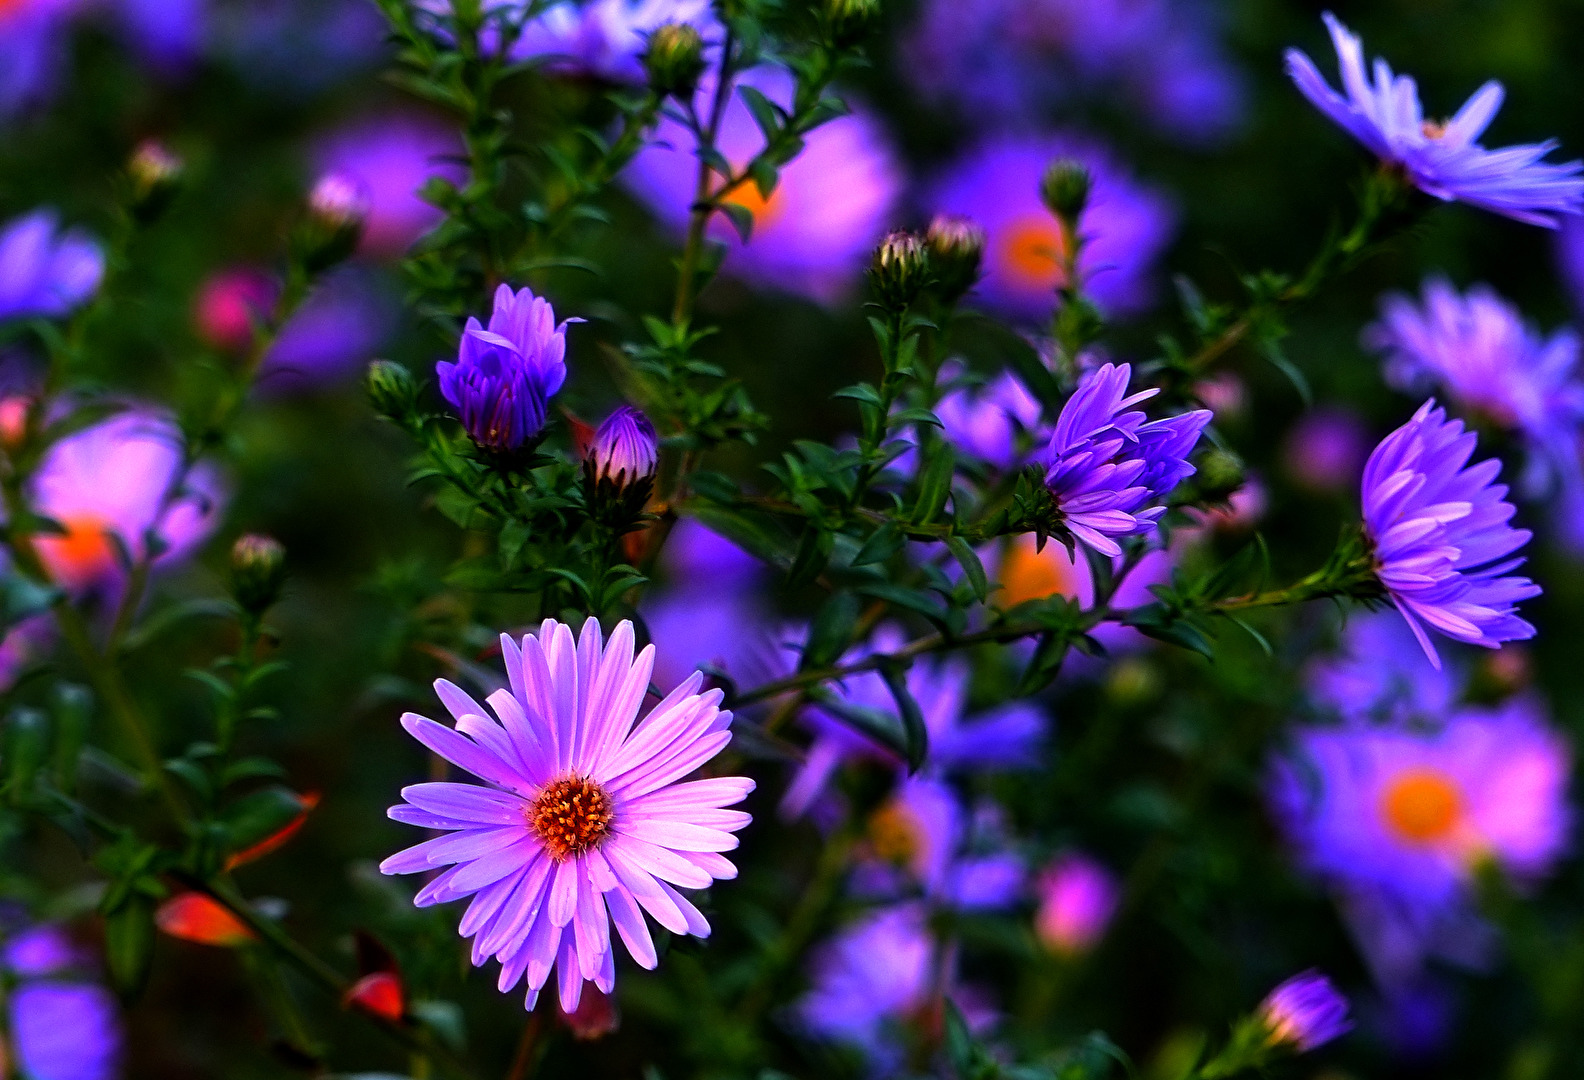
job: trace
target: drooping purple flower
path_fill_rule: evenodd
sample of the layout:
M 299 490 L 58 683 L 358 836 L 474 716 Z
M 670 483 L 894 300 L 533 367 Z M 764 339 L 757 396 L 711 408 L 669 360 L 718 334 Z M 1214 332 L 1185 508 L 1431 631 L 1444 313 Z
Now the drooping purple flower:
M 1041 942 L 1059 955 L 1072 956 L 1089 951 L 1104 933 L 1111 920 L 1120 898 L 1120 890 L 1114 874 L 1095 860 L 1080 853 L 1067 853 L 1057 858 L 1040 876 L 1035 887 L 1040 901 L 1035 917 L 1035 931 Z
M 1158 394 L 1156 387 L 1126 397 L 1132 367 L 1107 364 L 1080 379 L 1079 386 L 1062 410 L 1046 453 L 1046 485 L 1060 514 L 1060 524 L 1077 540 L 1104 556 L 1114 557 L 1122 553 L 1117 538 L 1152 535 L 1166 509 L 1161 500 L 1196 470 L 1188 459 L 1212 414 L 1202 409 L 1149 422 L 1144 412 L 1131 407 Z
M 615 82 L 640 83 L 646 77 L 642 60 L 649 34 L 665 23 L 683 23 L 697 27 L 709 43 L 719 38 L 719 28 L 709 0 L 594 0 L 585 4 L 565 1 L 550 7 L 527 25 L 513 49 L 513 58 L 545 57 L 552 70 L 595 76 Z
M 313 154 L 316 175 L 337 173 L 361 183 L 368 195 L 368 215 L 359 246 L 363 252 L 384 257 L 399 256 L 443 218 L 443 211 L 420 198 L 419 191 L 432 177 L 461 183 L 466 171 L 459 163 L 464 148 L 455 130 L 421 113 L 380 113 L 365 118 L 330 135 Z
M 15 219 L 0 230 L 0 320 L 63 316 L 82 304 L 97 291 L 105 270 L 103 252 L 98 243 L 80 230 L 61 230 L 55 212 L 42 208 Z
M 1175 215 L 1165 194 L 1132 178 L 1108 151 L 1096 144 L 1065 136 L 995 138 L 969 151 L 941 177 L 928 198 L 928 210 L 968 218 L 983 227 L 987 236 L 982 277 L 976 290 L 986 303 L 1015 316 L 1046 319 L 1056 302 L 1055 289 L 1062 283 L 1061 257 L 1071 250 L 1072 241 L 1040 198 L 1041 179 L 1050 163 L 1059 158 L 1076 159 L 1088 169 L 1091 180 L 1090 195 L 1078 226 L 1085 243 L 1076 265 L 1085 293 L 1110 314 L 1127 314 L 1146 306 L 1154 294 L 1153 270 L 1173 231 Z
M 1323 16 L 1337 53 L 1344 95 L 1335 92 L 1307 55 L 1293 48 L 1286 53 L 1287 72 L 1307 99 L 1384 162 L 1402 169 L 1416 188 L 1440 200 L 1465 202 L 1522 222 L 1555 228 L 1560 214 L 1577 214 L 1584 206 L 1584 162 L 1552 163 L 1542 160 L 1559 145 L 1555 140 L 1489 150 L 1477 142 L 1498 111 L 1505 93 L 1500 82 L 1488 81 L 1445 123 L 1426 120 L 1413 77 L 1395 75 L 1383 59 L 1375 59 L 1372 84 L 1366 72 L 1362 41 L 1328 12 Z
M 503 283 L 496 291 L 492 315 L 487 329 L 471 316 L 463 333 L 456 363 L 441 361 L 435 365 L 441 394 L 455 409 L 467 432 L 480 447 L 503 454 L 515 451 L 539 436 L 546 423 L 548 402 L 565 381 L 565 329 L 571 319 L 556 325 L 552 306 L 526 288 L 516 292 Z
M 405 730 L 434 752 L 484 783 L 424 783 L 405 788 L 392 819 L 445 833 L 386 859 L 380 868 L 389 875 L 445 869 L 419 891 L 414 902 L 422 907 L 473 896 L 458 931 L 472 939 L 475 966 L 493 956 L 502 964 L 498 987 L 507 992 L 526 977 L 530 1010 L 555 966 L 562 1009 L 576 1010 L 585 980 L 610 993 L 615 977 L 611 925 L 639 965 L 653 969 L 658 958 L 643 912 L 675 934 L 709 935 L 709 923 L 676 888 L 702 889 L 737 872 L 722 853 L 738 846 L 733 833 L 749 824 L 749 814 L 723 808 L 743 800 L 756 786 L 750 778 L 724 777 L 683 781 L 730 742 L 731 713 L 720 711 L 721 691 L 698 692 L 703 676 L 696 674 L 637 720 L 653 666 L 653 645 L 634 656 L 634 627 L 624 620 L 605 643 L 596 619 L 588 619 L 576 643 L 568 626 L 551 619 L 519 643 L 501 636 L 509 686 L 488 696 L 495 718 L 460 688 L 440 679 L 435 690 L 457 721 L 454 729 L 410 712 L 401 719 Z
M 1271 1042 L 1290 1045 L 1301 1051 L 1310 1051 L 1336 1039 L 1351 1029 L 1348 1002 L 1327 977 L 1314 969 L 1288 978 L 1269 993 L 1259 1007 L 1259 1016 L 1268 1030 Z
M 1524 561 L 1511 557 L 1532 535 L 1509 524 L 1516 510 L 1505 498 L 1508 488 L 1495 482 L 1501 467 L 1498 459 L 1467 465 L 1478 440 L 1460 421 L 1450 421 L 1432 398 L 1405 424 L 1382 440 L 1367 461 L 1361 483 L 1366 538 L 1372 546 L 1378 580 L 1408 623 L 1434 665 L 1441 662 L 1424 626 L 1460 641 L 1495 649 L 1501 642 L 1531 638 L 1535 628 L 1517 614 L 1516 603 L 1539 595 L 1542 589 L 1527 578 L 1508 574 Z
M 861 108 L 808 132 L 802 153 L 780 171 L 778 184 L 767 198 L 750 181 L 727 198 L 750 213 L 754 228 L 745 244 L 723 214 L 711 221 L 710 235 L 727 246 L 726 271 L 762 283 L 830 303 L 851 289 L 885 229 L 902 189 L 901 169 L 877 121 Z M 686 232 L 694 196 L 698 163 L 692 134 L 672 119 L 660 123 L 655 139 L 623 173 L 624 182 L 678 238 Z M 734 94 L 724 113 L 717 147 L 734 169 L 741 169 L 766 143 L 743 98 Z M 762 68 L 742 80 L 782 106 L 790 105 L 792 81 L 781 69 Z M 714 93 L 708 78 L 698 91 L 702 102 Z
M 652 478 L 658 465 L 659 443 L 654 427 L 642 411 L 631 405 L 623 405 L 614 411 L 597 429 L 588 448 L 586 460 L 595 478 L 623 486 Z

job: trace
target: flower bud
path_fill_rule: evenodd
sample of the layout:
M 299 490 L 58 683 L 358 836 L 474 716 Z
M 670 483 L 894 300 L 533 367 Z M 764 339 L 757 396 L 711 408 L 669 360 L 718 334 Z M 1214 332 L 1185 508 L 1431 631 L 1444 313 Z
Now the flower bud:
M 279 542 L 270 537 L 257 534 L 245 534 L 236 541 L 231 552 L 231 578 L 233 596 L 244 611 L 253 615 L 260 615 L 277 601 L 284 579 L 285 550 Z
M 909 306 L 918 296 L 928 282 L 930 268 L 927 250 L 923 241 L 915 234 L 904 231 L 895 231 L 886 236 L 875 251 L 869 272 L 871 283 L 882 305 L 890 310 L 899 311 Z
M 352 253 L 360 239 L 369 214 L 371 198 L 367 186 L 357 178 L 342 172 L 330 172 L 317 181 L 309 196 L 307 221 L 303 235 L 301 255 L 311 273 L 323 270 L 343 260 Z
M 649 37 L 648 46 L 643 59 L 650 86 L 656 93 L 686 99 L 691 97 L 705 66 L 703 55 L 704 42 L 701 33 L 695 26 L 684 23 L 666 23 L 657 28 Z
M 942 215 L 933 220 L 925 236 L 925 244 L 929 267 L 934 276 L 934 287 L 945 301 L 954 302 L 970 289 L 979 279 L 986 242 L 986 233 L 980 226 L 965 218 Z
M 391 361 L 377 360 L 370 363 L 366 376 L 366 387 L 373 406 L 381 415 L 403 424 L 413 411 L 417 393 L 417 384 L 406 367 Z
M 1091 179 L 1088 169 L 1081 163 L 1071 159 L 1057 159 L 1047 169 L 1041 181 L 1041 197 L 1046 206 L 1059 218 L 1068 223 L 1076 222 L 1086 207 L 1091 188 Z
M 1227 499 L 1245 485 L 1246 471 L 1242 459 L 1235 453 L 1221 449 L 1213 449 L 1202 455 L 1197 464 L 1197 485 L 1201 493 L 1206 499 L 1218 501 Z
M 658 437 L 652 424 L 639 409 L 625 404 L 611 414 L 595 432 L 584 457 L 585 481 L 590 504 L 598 516 L 619 525 L 634 524 L 651 494 L 658 465 Z
M 832 42 L 839 46 L 845 47 L 857 44 L 866 36 L 878 18 L 881 8 L 880 0 L 825 0 L 826 18 Z
M 1324 974 L 1311 970 L 1292 977 L 1281 984 L 1266 997 L 1258 1011 L 1258 1018 L 1268 1032 L 1267 1045 L 1286 1045 L 1301 1051 L 1309 1051 L 1331 1041 L 1350 1030 L 1347 1001 Z
M 128 163 L 127 170 L 131 185 L 130 207 L 134 217 L 145 223 L 158 217 L 167 206 L 179 187 L 184 170 L 184 162 L 161 143 L 155 140 L 146 140 L 137 147 Z

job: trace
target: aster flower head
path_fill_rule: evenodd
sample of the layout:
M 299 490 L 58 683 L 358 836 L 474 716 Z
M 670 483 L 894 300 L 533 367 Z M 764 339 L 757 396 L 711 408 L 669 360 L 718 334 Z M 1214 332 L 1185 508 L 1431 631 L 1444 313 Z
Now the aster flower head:
M 994 814 L 972 814 L 950 785 L 935 777 L 913 776 L 901 780 L 888 799 L 869 816 L 866 837 L 852 879 L 855 892 L 868 897 L 894 897 L 922 892 L 937 903 L 963 911 L 1001 910 L 1018 900 L 1024 888 L 1026 870 L 1022 860 L 1006 846 L 1003 825 Z
M 729 743 L 731 714 L 720 709 L 721 690 L 699 693 L 702 675 L 695 673 L 638 720 L 655 658 L 652 644 L 634 656 L 634 627 L 624 620 L 605 642 L 596 619 L 588 619 L 576 643 L 570 627 L 551 619 L 519 643 L 503 634 L 502 647 L 510 686 L 487 697 L 493 714 L 456 686 L 441 679 L 435 689 L 457 722 L 454 728 L 408 712 L 402 726 L 429 749 L 482 781 L 421 783 L 404 789 L 392 819 L 447 833 L 389 857 L 380 867 L 388 875 L 445 869 L 418 892 L 419 907 L 473 897 L 458 930 L 472 940 L 475 966 L 494 956 L 500 963 L 499 989 L 506 993 L 526 977 L 530 1010 L 555 967 L 562 1009 L 575 1011 L 586 980 L 609 993 L 615 978 L 611 925 L 638 964 L 653 969 L 658 957 L 644 913 L 675 934 L 709 935 L 709 922 L 677 888 L 700 889 L 737 873 L 722 853 L 733 849 L 750 815 L 727 809 L 754 789 L 754 781 L 736 776 L 684 781 Z
M 1323 16 L 1338 56 L 1344 96 L 1333 89 L 1306 54 L 1293 48 L 1286 53 L 1287 72 L 1307 99 L 1385 163 L 1401 169 L 1416 188 L 1443 201 L 1461 201 L 1522 222 L 1555 228 L 1560 214 L 1578 214 L 1584 204 L 1584 162 L 1553 163 L 1542 160 L 1559 144 L 1554 140 L 1490 150 L 1477 142 L 1500 108 L 1505 90 L 1494 80 L 1484 85 L 1445 123 L 1426 120 L 1413 77 L 1394 74 L 1383 58 L 1374 60 L 1372 82 L 1366 71 L 1362 41 L 1328 12 Z
M 571 319 L 556 325 L 552 306 L 526 288 L 516 292 L 503 283 L 494 296 L 494 307 L 487 329 L 471 316 L 462 335 L 457 362 L 438 362 L 436 368 L 441 395 L 453 406 L 474 443 L 491 452 L 507 455 L 519 451 L 539 437 L 547 420 L 548 401 L 565 382 L 565 329 Z
M 42 209 L 23 215 L 0 228 L 0 320 L 63 316 L 83 303 L 97 291 L 106 267 L 101 246 L 80 230 L 62 230 L 54 211 Z
M 1505 498 L 1508 488 L 1495 482 L 1501 467 L 1496 458 L 1468 466 L 1477 438 L 1430 400 L 1404 425 L 1386 437 L 1372 453 L 1363 471 L 1362 494 L 1365 536 L 1372 549 L 1377 580 L 1408 623 L 1434 665 L 1441 664 L 1425 626 L 1454 639 L 1490 648 L 1534 636 L 1534 627 L 1517 615 L 1516 604 L 1542 592 L 1529 578 L 1509 574 L 1524 560 L 1510 557 L 1530 539 L 1530 532 L 1509 525 L 1515 509 Z
M 1149 422 L 1144 412 L 1131 408 L 1160 392 L 1154 387 L 1126 397 L 1131 375 L 1130 365 L 1107 364 L 1083 377 L 1076 391 L 1062 409 L 1045 456 L 1046 484 L 1058 516 L 1058 527 L 1099 554 L 1114 557 L 1122 553 L 1117 538 L 1152 535 L 1166 509 L 1161 500 L 1196 470 L 1188 459 L 1212 414 L 1202 409 Z
M 1345 1034 L 1352 1026 L 1348 1016 L 1348 1003 L 1327 977 L 1311 969 L 1292 977 L 1277 986 L 1263 1001 L 1258 1010 L 1259 1018 L 1268 1031 L 1269 1043 L 1290 1045 L 1301 1051 L 1312 1050 Z
M 552 71 L 596 77 L 618 83 L 642 83 L 645 78 L 644 59 L 651 35 L 667 24 L 691 25 L 708 44 L 717 41 L 721 33 L 709 0 L 593 0 L 587 3 L 565 2 L 554 4 L 527 25 L 512 51 L 515 59 L 543 58 Z
M 1430 663 L 1403 620 L 1391 611 L 1383 611 L 1350 616 L 1337 653 L 1320 657 L 1305 671 L 1305 684 L 1312 701 L 1347 720 L 1438 725 L 1453 709 L 1460 696 L 1464 673 L 1460 665 L 1452 664 L 1437 668 Z
M 1035 931 L 1041 942 L 1058 954 L 1069 956 L 1089 951 L 1105 932 L 1120 898 L 1120 890 L 1114 875 L 1097 861 L 1083 854 L 1069 853 L 1058 857 L 1041 875 L 1036 885 L 1039 901 L 1035 917 Z
M 1098 144 L 1062 135 L 1041 137 L 1007 136 L 993 139 L 969 151 L 941 177 L 927 203 L 934 212 L 969 218 L 981 225 L 986 236 L 978 294 L 986 304 L 1019 317 L 1046 318 L 1054 304 L 1056 287 L 1066 284 L 1064 266 L 1076 239 L 1042 201 L 1041 183 L 1052 161 L 1064 159 L 1081 165 L 1089 176 L 1088 193 L 1076 224 L 1083 244 L 1075 266 L 1085 294 L 1110 314 L 1126 314 L 1148 305 L 1154 291 L 1153 270 L 1173 231 L 1175 215 L 1164 194 L 1135 180 L 1109 151 Z
M 613 412 L 597 429 L 588 448 L 586 461 L 596 478 L 620 485 L 653 478 L 658 462 L 658 437 L 653 426 L 641 410 L 629 405 L 623 405 Z

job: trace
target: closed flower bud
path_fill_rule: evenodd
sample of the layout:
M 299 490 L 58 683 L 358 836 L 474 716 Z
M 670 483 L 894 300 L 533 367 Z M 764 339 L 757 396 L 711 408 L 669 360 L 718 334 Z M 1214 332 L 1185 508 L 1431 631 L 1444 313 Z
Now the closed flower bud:
M 185 163 L 160 142 L 148 139 L 138 146 L 128 163 L 127 170 L 131 185 L 130 204 L 133 215 L 140 221 L 147 222 L 157 218 L 168 205 L 180 185 Z
M 644 64 L 651 88 L 657 93 L 683 99 L 690 98 L 705 67 L 703 55 L 704 42 L 700 31 L 694 26 L 684 23 L 667 23 L 657 28 L 649 37 L 648 47 L 644 55 Z
M 1059 218 L 1068 223 L 1076 222 L 1086 207 L 1091 189 L 1091 179 L 1088 169 L 1080 162 L 1069 159 L 1058 159 L 1048 167 L 1041 181 L 1041 197 L 1046 206 Z
M 356 178 L 342 172 L 333 172 L 319 178 L 308 198 L 308 218 L 304 231 L 301 256 L 310 271 L 319 271 L 336 264 L 351 254 L 360 240 L 370 209 L 370 196 L 367 186 Z
M 391 361 L 375 360 L 369 366 L 366 377 L 367 392 L 374 407 L 381 415 L 403 424 L 412 413 L 417 393 L 417 385 L 410 372 L 402 365 Z
M 598 428 L 589 444 L 584 457 L 585 480 L 590 504 L 597 517 L 619 526 L 634 524 L 651 495 L 658 464 L 658 437 L 652 424 L 639 409 L 625 404 L 611 414 Z
M 929 266 L 934 278 L 934 287 L 946 302 L 953 302 L 965 293 L 978 281 L 986 243 L 986 233 L 980 226 L 965 218 L 942 215 L 933 220 L 926 234 L 925 243 Z
M 855 44 L 863 39 L 877 20 L 881 9 L 880 0 L 826 0 L 826 16 L 832 40 L 836 45 L 845 46 Z
M 1316 971 L 1308 971 L 1288 979 L 1272 991 L 1261 1004 L 1257 1016 L 1268 1032 L 1267 1045 L 1287 1045 L 1299 1051 L 1312 1050 L 1346 1033 L 1352 1026 L 1348 1018 L 1348 1002 L 1325 976 Z
M 1207 499 L 1219 501 L 1227 499 L 1244 485 L 1247 473 L 1242 459 L 1236 454 L 1226 450 L 1214 449 L 1202 455 L 1198 463 L 1198 484 L 1201 494 Z
M 928 255 L 924 242 L 915 234 L 904 231 L 896 231 L 889 234 L 882 240 L 873 257 L 869 273 L 872 285 L 882 305 L 891 310 L 903 310 L 915 300 L 928 282 L 930 267 Z
M 262 614 L 278 599 L 284 579 L 285 548 L 271 537 L 257 534 L 245 534 L 236 541 L 231 552 L 231 575 L 233 596 L 244 611 L 254 615 Z

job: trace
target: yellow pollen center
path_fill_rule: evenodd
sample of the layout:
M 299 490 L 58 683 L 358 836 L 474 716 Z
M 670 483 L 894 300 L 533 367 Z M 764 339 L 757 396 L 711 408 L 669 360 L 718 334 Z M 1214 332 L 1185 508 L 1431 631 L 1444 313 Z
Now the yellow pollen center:
M 90 583 L 112 568 L 115 556 L 107 531 L 107 522 L 94 515 L 85 514 L 65 517 L 59 521 L 66 529 L 65 534 L 40 534 L 36 541 L 39 554 L 55 579 L 62 584 L 80 586 Z
M 869 824 L 869 837 L 872 850 L 878 859 L 898 865 L 906 865 L 919 853 L 923 843 L 922 831 L 915 815 L 903 804 L 893 801 L 882 807 L 872 815 Z
M 996 603 L 1009 609 L 1027 601 L 1043 599 L 1056 595 L 1077 596 L 1077 583 L 1073 566 L 1066 561 L 1064 550 L 1057 544 L 1048 544 L 1043 552 L 1036 550 L 1036 539 L 1026 533 L 1012 540 L 1003 559 L 1000 574 L 1001 589 Z
M 612 800 L 602 787 L 588 777 L 570 776 L 551 782 L 525 812 L 527 822 L 550 856 L 558 862 L 581 854 L 600 843 L 609 831 L 614 814 Z
M 1005 272 L 1020 283 L 1033 287 L 1054 288 L 1065 283 L 1063 265 L 1070 251 L 1070 242 L 1063 228 L 1056 220 L 1044 215 L 1032 215 L 1015 222 L 1007 232 L 1000 248 L 1001 259 Z
M 1426 121 L 1422 123 L 1422 132 L 1426 138 L 1434 140 L 1442 138 L 1446 133 L 1447 127 L 1447 123 L 1443 121 Z
M 1463 812 L 1461 793 L 1453 782 L 1443 774 L 1430 769 L 1419 768 L 1406 770 L 1391 780 L 1382 796 L 1381 809 L 1388 827 L 1407 843 L 1418 845 L 1430 845 L 1447 840 L 1455 831 Z
M 747 208 L 752 216 L 756 227 L 763 227 L 780 215 L 781 205 L 780 188 L 773 190 L 768 198 L 761 194 L 757 185 L 750 181 L 739 186 L 725 197 L 725 201 Z

